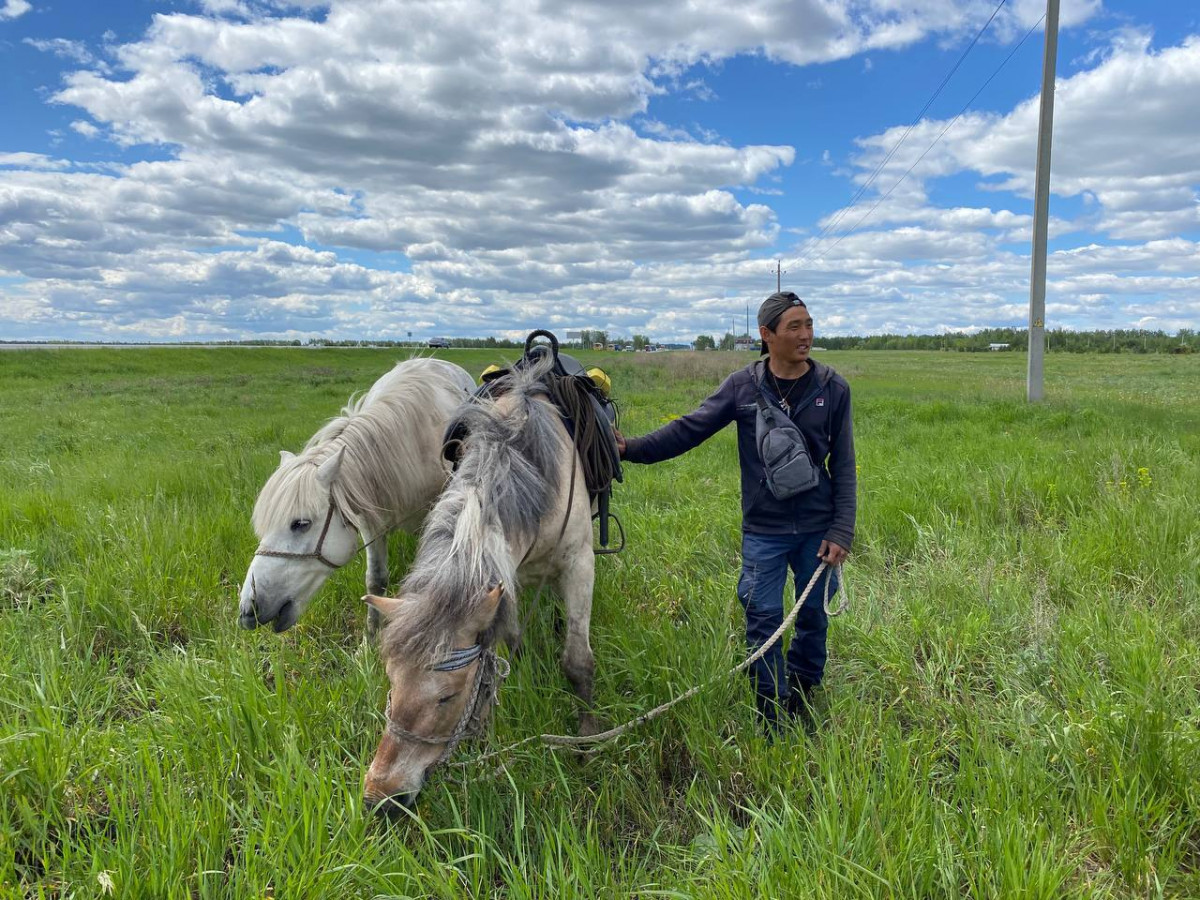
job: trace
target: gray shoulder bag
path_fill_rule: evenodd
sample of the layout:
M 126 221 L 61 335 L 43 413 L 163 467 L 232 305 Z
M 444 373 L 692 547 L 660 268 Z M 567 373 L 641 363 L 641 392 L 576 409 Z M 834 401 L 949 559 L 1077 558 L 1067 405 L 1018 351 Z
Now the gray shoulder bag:
M 819 470 L 812 460 L 803 435 L 789 416 L 767 401 L 760 379 L 755 379 L 758 413 L 756 419 L 756 444 L 765 474 L 767 487 L 777 500 L 787 500 L 816 486 L 819 481 Z

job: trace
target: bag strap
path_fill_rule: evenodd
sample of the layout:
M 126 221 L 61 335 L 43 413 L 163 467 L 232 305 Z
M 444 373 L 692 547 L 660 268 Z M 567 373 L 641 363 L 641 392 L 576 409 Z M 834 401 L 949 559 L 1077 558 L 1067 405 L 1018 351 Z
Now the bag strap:
M 777 427 L 790 428 L 803 436 L 803 433 L 791 416 L 776 408 L 766 395 L 765 380 L 765 364 L 761 361 L 757 361 L 754 366 L 763 366 L 763 373 L 761 377 L 751 377 L 756 386 L 756 401 L 761 413 Z M 810 392 L 803 403 L 806 404 L 812 399 L 816 392 Z M 817 392 L 821 389 L 818 385 Z
M 755 394 L 757 403 L 760 410 L 764 411 L 768 410 L 774 410 L 774 406 L 766 395 L 765 378 L 766 367 L 762 360 L 755 362 L 755 368 L 761 367 L 761 374 L 757 376 L 751 376 L 756 388 Z

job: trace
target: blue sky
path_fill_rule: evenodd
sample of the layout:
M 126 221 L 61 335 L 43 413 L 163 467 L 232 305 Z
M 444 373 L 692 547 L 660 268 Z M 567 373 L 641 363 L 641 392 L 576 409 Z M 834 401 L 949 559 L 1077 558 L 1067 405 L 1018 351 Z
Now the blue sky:
M 598 328 L 675 340 L 724 331 L 730 319 L 774 289 L 774 259 L 783 260 L 786 284 L 807 298 L 824 333 L 929 332 L 1024 324 L 1028 286 L 1031 189 L 1043 33 L 1037 28 L 943 139 L 937 136 L 1042 16 L 1039 0 L 1007 1 L 942 93 L 852 208 L 846 208 L 995 9 L 999 0 L 759 0 L 737 5 L 706 0 L 685 3 L 347 0 L 330 4 L 265 0 L 95 3 L 0 0 L 0 339 L 163 340 L 521 334 L 533 328 Z M 1074 328 L 1200 326 L 1200 116 L 1200 19 L 1193 4 L 1064 0 L 1059 59 L 1047 325 Z

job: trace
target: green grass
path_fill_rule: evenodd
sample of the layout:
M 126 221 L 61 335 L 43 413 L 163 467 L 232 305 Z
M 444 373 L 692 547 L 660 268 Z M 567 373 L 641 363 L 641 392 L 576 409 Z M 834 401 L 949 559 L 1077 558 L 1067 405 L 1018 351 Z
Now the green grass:
M 420 818 L 390 828 L 362 814 L 360 780 L 380 735 L 385 679 L 374 648 L 362 641 L 362 561 L 334 575 L 296 630 L 282 637 L 236 629 L 236 590 L 255 545 L 248 513 L 282 446 L 296 450 L 319 425 L 396 361 L 391 351 L 199 349 L 0 352 L 0 897 L 126 897 L 776 897 L 1200 897 L 1200 484 L 1200 357 L 1049 357 L 1045 405 L 1023 403 L 1024 357 L 1010 354 L 826 353 L 853 386 L 860 475 L 860 532 L 847 576 L 855 604 L 831 629 L 831 660 L 819 736 L 761 740 L 744 680 L 722 683 L 611 749 L 583 759 L 535 747 L 497 771 L 482 767 L 437 773 L 420 798 Z M 593 632 L 599 705 L 610 722 L 623 721 L 741 659 L 741 612 L 734 595 L 739 549 L 736 445 L 729 429 L 689 455 L 653 468 L 628 466 L 614 503 L 630 538 L 624 555 L 599 559 Z M 630 435 L 695 406 L 739 361 L 729 354 L 589 355 L 611 373 Z M 502 699 L 491 746 L 572 725 L 574 703 L 558 667 L 552 609 L 540 603 Z M 445 353 L 476 373 L 496 358 L 484 350 Z M 401 576 L 415 541 L 393 537 L 393 577 Z

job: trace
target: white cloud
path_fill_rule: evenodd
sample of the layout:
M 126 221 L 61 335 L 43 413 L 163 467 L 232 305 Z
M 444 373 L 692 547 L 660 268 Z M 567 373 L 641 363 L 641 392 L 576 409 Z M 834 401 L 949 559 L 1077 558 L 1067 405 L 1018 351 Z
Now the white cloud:
M 40 153 L 26 152 L 18 152 L 0 153 L 0 167 L 12 167 L 33 170 L 62 169 L 69 168 L 70 162 L 53 158 Z
M 70 126 L 85 137 L 156 146 L 172 159 L 95 170 L 37 154 L 0 154 L 0 274 L 19 281 L 0 290 L 0 319 L 32 331 L 101 336 L 393 336 L 414 326 L 453 333 L 518 333 L 536 326 L 650 330 L 666 339 L 726 330 L 728 311 L 756 301 L 773 280 L 763 256 L 776 251 L 781 232 L 771 201 L 779 172 L 796 161 L 791 146 L 733 145 L 712 132 L 663 126 L 645 115 L 651 98 L 666 91 L 702 99 L 708 89 L 689 67 L 752 52 L 786 65 L 832 60 L 976 30 L 995 5 L 975 0 L 752 0 L 746 3 L 545 2 L 336 0 L 320 18 L 272 13 L 286 5 L 204 0 L 206 15 L 160 14 L 140 41 L 106 48 L 116 72 L 95 63 L 69 76 L 55 101 L 87 113 Z M 1157 50 L 1127 34 L 1091 67 L 1060 82 L 1055 170 L 1058 194 L 1094 198 L 1081 218 L 1051 223 L 1056 238 L 1086 233 L 1083 247 L 1053 253 L 1048 303 L 1065 319 L 1099 324 L 1196 317 L 1196 245 L 1181 236 L 1194 227 L 1197 129 L 1191 114 L 1195 44 Z M 968 115 L 856 233 L 792 270 L 796 286 L 813 298 L 818 319 L 843 331 L 920 330 L 1023 321 L 1029 205 L 1012 197 L 1028 190 L 1034 102 L 1007 113 Z M 985 202 L 937 205 L 936 178 L 972 171 L 995 189 Z M 884 188 L 907 168 L 945 122 L 921 125 L 879 179 Z M 898 134 L 895 129 L 864 139 L 856 177 L 865 178 Z M 998 27 L 1024 31 L 1040 16 L 1039 2 L 1006 5 Z M 1064 4 L 1064 21 L 1081 22 L 1100 8 L 1098 0 Z M 43 42 L 51 53 L 77 52 L 65 43 Z M 1151 101 L 1130 104 L 1121 87 Z
M 25 37 L 22 42 L 42 52 L 48 52 L 60 58 L 66 59 L 81 65 L 88 65 L 95 61 L 92 54 L 82 42 L 62 38 L 46 39 L 36 39 Z
M 1195 115 L 1194 97 L 1200 96 L 1200 36 L 1192 36 L 1179 45 L 1155 51 L 1144 31 L 1122 31 L 1097 66 L 1057 82 L 1051 188 L 1057 196 L 1085 196 L 1099 206 L 1091 226 L 1116 238 L 1143 239 L 1168 236 L 1200 227 L 1200 118 Z M 923 181 L 971 170 L 989 179 L 989 188 L 1031 196 L 1039 101 L 1033 96 L 1005 115 L 973 113 L 963 117 L 919 164 L 917 158 L 949 123 L 936 121 L 922 122 L 883 169 L 876 186 L 884 191 L 917 163 L 899 194 L 923 192 Z M 863 140 L 859 180 L 865 180 L 900 138 L 904 129 L 897 127 Z
M 4 4 L 0 9 L 0 20 L 15 19 L 31 10 L 33 6 L 26 0 L 5 0 Z

